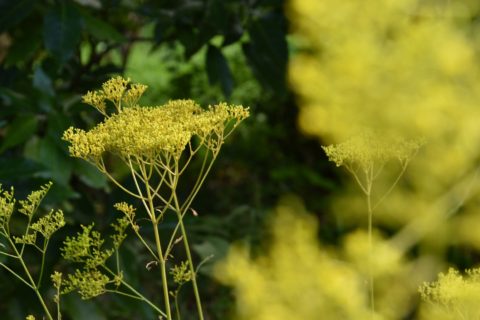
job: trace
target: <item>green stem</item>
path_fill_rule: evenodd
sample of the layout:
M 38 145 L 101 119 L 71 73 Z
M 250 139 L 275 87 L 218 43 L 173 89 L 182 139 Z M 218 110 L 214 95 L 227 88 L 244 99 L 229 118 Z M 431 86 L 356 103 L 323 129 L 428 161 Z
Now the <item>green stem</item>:
M 138 296 L 138 299 L 143 301 L 153 308 L 155 310 L 162 316 L 167 317 L 167 314 L 160 309 L 152 302 L 134 288 L 128 284 L 125 280 L 121 279 L 120 281 L 122 285 L 123 285 L 136 295 L 137 298 Z M 113 271 L 108 268 L 104 266 L 103 266 L 105 270 L 111 274 L 112 276 L 116 276 L 116 275 Z M 128 295 L 128 294 L 115 291 L 115 293 L 123 294 L 124 295 Z
M 55 301 L 57 306 L 57 320 L 61 320 L 62 318 L 61 312 L 60 301 L 61 297 L 60 286 L 59 286 L 55 289 L 57 289 L 57 293 L 56 296 L 57 300 Z
M 30 284 L 24 279 L 14 271 L 3 263 L 1 262 L 0 261 L 0 266 L 4 267 L 4 268 L 17 278 L 22 282 L 33 290 L 34 290 L 34 287 Z
M 196 271 L 193 264 L 193 260 L 191 255 L 190 248 L 186 231 L 183 221 L 182 209 L 180 207 L 178 199 L 176 193 L 174 195 L 174 202 L 176 210 L 177 215 L 179 222 L 184 244 L 190 271 L 192 274 L 192 282 L 195 298 L 200 320 L 204 320 L 203 315 L 202 305 L 198 288 L 196 278 Z M 175 175 L 175 179 L 172 186 L 176 187 L 178 180 L 178 175 Z M 176 174 L 178 174 L 178 162 L 175 167 L 176 169 Z M 188 209 L 188 205 L 184 209 Z M 208 172 L 211 166 L 207 171 Z M 175 191 L 175 189 L 172 190 Z
M 45 261 L 46 251 L 48 244 L 48 239 L 45 239 L 45 240 L 42 252 L 41 267 L 40 272 L 37 283 L 37 288 L 40 289 L 41 284 L 43 276 L 44 270 Z
M 168 290 L 168 285 L 166 267 L 166 261 L 164 256 L 163 258 L 162 248 L 161 250 L 160 236 L 158 230 L 158 226 L 156 222 L 157 221 L 152 221 L 154 232 L 156 245 L 159 257 L 160 267 L 161 271 L 162 283 L 163 290 L 165 302 L 165 306 L 167 314 L 167 319 L 170 320 L 172 319 L 170 307 L 169 295 Z
M 368 256 L 369 268 L 368 266 L 369 272 L 369 294 L 371 311 L 373 316 L 375 311 L 374 292 L 374 287 L 373 264 L 373 242 L 372 238 L 373 220 L 373 213 L 371 199 L 372 183 L 372 179 L 371 181 L 367 175 L 366 199 L 367 198 L 368 222 L 368 242 L 369 252 Z
M 146 172 L 144 165 L 141 167 L 141 171 L 144 176 L 146 186 L 147 198 L 149 213 L 153 227 L 157 252 L 159 259 L 164 297 L 164 301 L 168 320 L 172 320 L 168 288 L 168 281 L 166 267 L 166 257 L 163 256 L 161 241 L 158 229 L 158 225 L 157 221 L 155 217 L 155 211 L 153 202 L 153 198 L 150 191 L 150 186 L 147 179 Z
M 181 212 L 186 211 L 190 206 L 199 191 L 212 167 L 215 160 L 218 154 L 218 152 L 212 155 L 212 159 L 209 164 L 203 175 L 199 175 L 199 179 L 201 176 L 201 178 L 198 183 L 198 185 L 196 182 L 195 186 L 185 202 L 183 204 L 181 208 Z
M 178 302 L 178 291 L 180 290 L 177 290 L 174 297 L 174 301 L 175 305 L 176 313 L 177 320 L 181 320 L 181 318 Z
M 9 240 L 10 244 L 15 252 L 15 253 L 19 258 L 19 260 L 22 266 L 30 284 L 30 286 L 35 292 L 44 310 L 46 315 L 49 320 L 53 320 L 53 318 L 49 310 L 46 305 L 44 300 L 39 291 L 39 289 L 36 285 L 23 259 L 17 249 L 15 245 L 9 237 L 8 241 Z

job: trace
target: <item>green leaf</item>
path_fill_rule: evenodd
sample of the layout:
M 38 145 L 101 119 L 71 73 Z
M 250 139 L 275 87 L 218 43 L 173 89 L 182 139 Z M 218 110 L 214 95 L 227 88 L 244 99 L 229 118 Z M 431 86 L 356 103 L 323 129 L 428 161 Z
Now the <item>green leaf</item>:
M 201 243 L 192 246 L 193 249 L 200 257 L 205 263 L 199 271 L 201 273 L 211 275 L 213 271 L 213 265 L 220 260 L 225 257 L 228 251 L 229 247 L 229 243 L 225 240 L 219 237 L 210 236 Z
M 60 2 L 60 5 L 54 6 L 46 15 L 44 21 L 44 44 L 48 51 L 58 60 L 65 63 L 73 54 L 81 38 L 81 34 L 83 23 L 82 17 L 79 14 L 75 7 L 65 2 Z
M 5 61 L 5 66 L 10 66 L 19 64 L 24 65 L 36 54 L 41 45 L 41 41 L 40 30 L 34 30 L 31 32 L 27 32 L 15 38 L 12 46 L 9 50 L 8 54 Z
M 53 88 L 52 81 L 49 77 L 43 70 L 41 67 L 37 67 L 34 72 L 33 81 L 33 86 L 41 92 L 49 96 L 54 96 L 55 92 Z
M 76 320 L 81 320 L 85 319 L 94 320 L 106 320 L 107 318 L 103 315 L 102 311 L 99 307 L 94 300 L 81 300 L 78 295 L 69 294 L 62 297 L 62 305 L 65 312 L 69 319 Z
M 85 27 L 88 33 L 90 33 L 94 37 L 99 40 L 112 40 L 116 42 L 121 42 L 125 41 L 125 37 L 111 25 L 104 21 L 95 17 L 87 12 L 86 10 L 79 10 L 80 13 L 83 18 L 85 23 Z
M 230 97 L 233 89 L 233 78 L 227 61 L 222 52 L 216 47 L 212 45 L 209 45 L 207 51 L 206 60 L 206 64 L 207 72 L 210 84 L 215 84 L 220 83 L 222 90 L 226 97 Z
M 0 33 L 18 24 L 30 14 L 34 7 L 36 0 L 18 0 L 16 1 L 0 1 Z
M 7 127 L 8 129 L 7 133 L 0 147 L 0 154 L 9 148 L 13 147 L 22 143 L 28 139 L 36 132 L 37 126 L 37 118 L 32 115 L 27 115 L 23 116 L 19 116 Z
M 285 23 L 282 16 L 270 14 L 252 21 L 248 29 L 251 40 L 243 45 L 243 50 L 253 71 L 264 87 L 266 87 L 277 92 L 281 92 L 285 90 L 285 83 L 288 54 L 288 48 L 286 40 Z
M 0 181 L 19 180 L 23 178 L 30 178 L 43 169 L 43 167 L 37 163 L 28 159 L 16 157 L 0 157 Z
M 106 188 L 108 185 L 108 181 L 106 177 L 95 167 L 89 163 L 82 160 L 78 161 L 75 161 L 75 164 L 73 168 L 74 171 L 85 184 L 93 188 Z M 74 161 L 74 159 L 71 160 Z
M 72 163 L 64 150 L 58 147 L 55 141 L 49 137 L 31 139 L 25 148 L 24 152 L 26 157 L 43 165 L 47 169 L 43 174 L 43 178 L 47 178 L 63 185 L 68 185 L 72 170 Z
M 2 105 L 2 108 L 0 108 L 0 117 L 6 117 L 10 115 L 18 113 L 21 109 L 25 110 L 29 106 L 29 102 L 25 94 L 17 92 L 8 88 L 2 87 L 0 85 L 0 105 Z

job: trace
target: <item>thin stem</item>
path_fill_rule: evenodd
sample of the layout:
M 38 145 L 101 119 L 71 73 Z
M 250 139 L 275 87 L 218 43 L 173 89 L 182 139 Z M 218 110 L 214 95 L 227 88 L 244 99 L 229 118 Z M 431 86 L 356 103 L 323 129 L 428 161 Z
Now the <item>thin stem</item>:
M 41 284 L 43 276 L 45 263 L 46 250 L 48 245 L 49 240 L 45 238 L 44 243 L 43 250 L 41 251 L 42 253 L 41 265 L 40 272 L 37 283 L 37 288 L 40 289 Z
M 29 230 L 30 230 L 30 227 L 33 216 L 33 214 L 28 216 L 28 221 L 26 229 L 24 234 L 27 235 Z M 20 259 L 23 256 L 24 248 L 25 250 L 26 242 L 22 243 L 20 252 L 19 257 Z M 38 207 L 37 205 L 37 207 L 31 212 L 35 212 L 35 211 Z
M 136 194 L 126 188 L 121 184 L 112 176 L 111 176 L 105 168 L 99 168 L 112 182 L 125 192 L 130 195 L 137 199 L 139 199 L 143 201 L 145 199 L 137 194 Z
M 134 299 L 138 300 L 143 301 L 142 297 L 140 297 L 136 295 L 130 294 L 122 291 L 116 290 L 112 290 L 108 289 L 104 291 L 108 292 L 113 293 L 128 297 Z
M 57 311 L 57 320 L 61 320 L 62 318 L 60 304 L 60 299 L 61 295 L 60 290 L 60 286 L 59 286 L 55 289 L 57 289 L 56 297 L 56 301 Z
M 133 229 L 135 233 L 138 238 L 149 252 L 154 258 L 157 262 L 159 259 L 159 258 L 153 251 L 150 246 L 151 245 L 148 245 L 137 229 L 133 226 L 132 225 L 132 229 Z
M 0 250 L 0 254 L 3 255 L 13 258 L 18 259 L 18 257 L 14 255 L 1 251 Z
M 0 262 L 0 266 L 1 266 L 11 273 L 13 275 L 22 282 L 33 290 L 35 290 L 35 288 L 19 275 L 14 271 L 6 265 L 4 263 Z
M 177 320 L 181 320 L 181 318 L 178 302 L 178 293 L 179 289 L 178 289 L 175 294 L 174 297 L 174 301 L 176 312 L 176 314 Z
M 122 285 L 123 285 L 136 295 L 139 299 L 145 302 L 155 310 L 162 316 L 167 317 L 167 314 L 160 309 L 152 302 L 134 288 L 127 283 L 123 278 L 120 278 L 120 281 Z M 114 272 L 107 267 L 103 265 L 103 268 L 113 276 L 118 276 Z M 126 295 L 128 294 L 123 293 Z M 116 291 L 115 291 L 115 292 L 119 293 Z
M 141 189 L 137 181 L 136 177 L 136 173 L 133 167 L 133 165 L 130 158 L 128 159 L 129 163 L 129 167 L 131 171 L 132 177 L 133 179 L 139 195 L 140 195 L 142 202 L 148 214 L 151 219 L 154 217 L 153 212 L 150 211 L 147 203 L 148 199 L 144 197 Z M 144 181 L 145 185 L 146 183 L 148 193 L 149 193 L 147 181 Z
M 371 196 L 370 191 L 367 195 L 368 218 L 368 235 L 369 257 L 369 284 L 370 304 L 372 313 L 374 313 L 375 309 L 374 302 L 374 279 L 372 267 L 373 267 L 373 244 L 372 237 L 373 219 L 373 215 L 371 203 Z
M 167 260 L 168 258 L 168 256 L 173 247 L 174 243 L 174 240 L 176 244 L 176 235 L 178 231 L 179 227 L 180 229 L 180 224 L 177 224 L 174 229 L 174 230 L 171 235 L 168 245 L 166 249 L 166 251 L 165 256 Z M 185 210 L 182 215 L 182 220 L 186 212 Z
M 192 198 L 194 194 L 194 190 L 196 190 L 199 186 L 202 179 L 203 174 L 205 169 L 206 164 L 209 157 L 209 151 L 207 150 L 203 159 L 201 167 L 198 175 L 192 190 L 185 201 L 185 203 L 182 207 L 182 211 L 186 207 L 185 204 L 189 203 L 190 199 Z
M 359 186 L 364 193 L 366 193 L 367 192 L 365 187 L 361 181 L 356 173 L 350 166 L 346 165 L 345 167 L 353 176 Z
M 150 188 L 153 192 L 153 189 L 148 182 L 148 179 L 146 179 L 146 170 L 143 163 L 141 166 L 139 163 L 139 169 L 143 176 L 144 177 L 140 176 L 133 168 L 133 164 L 129 158 L 129 164 L 134 182 L 139 193 L 142 197 L 142 202 L 144 206 L 148 213 L 150 213 L 149 207 L 145 201 L 147 200 L 143 195 L 143 194 L 137 180 L 136 176 L 137 176 L 144 182 L 146 189 L 147 187 L 148 194 L 150 194 Z M 152 200 L 154 196 L 157 196 L 166 206 L 170 206 L 169 202 L 168 202 L 160 195 L 159 195 L 155 190 L 153 195 L 150 195 L 150 196 Z M 149 218 L 154 219 L 155 215 L 154 216 L 154 211 L 152 211 L 152 216 Z
M 187 210 L 190 206 L 200 189 L 209 173 L 218 154 L 218 152 L 217 152 L 212 155 L 212 158 L 207 168 L 201 177 L 201 178 L 192 191 L 186 200 L 181 207 L 181 212 L 183 212 Z
M 200 320 L 203 320 L 203 313 L 201 301 L 197 283 L 196 278 L 196 271 L 193 264 L 193 260 L 191 255 L 190 248 L 188 241 L 188 237 L 186 231 L 183 221 L 182 209 L 181 208 L 177 197 L 175 192 L 174 197 L 174 202 L 178 219 L 178 223 L 180 224 L 180 228 L 182 233 L 183 239 L 184 244 L 188 262 L 190 269 L 191 274 L 192 272 L 192 283 L 194 291 L 195 298 Z M 178 175 L 175 175 L 175 179 L 172 184 L 176 187 L 178 180 Z M 176 173 L 178 173 L 178 161 L 175 166 Z
M 163 289 L 165 304 L 167 315 L 167 319 L 170 320 L 172 319 L 170 307 L 170 305 L 168 289 L 167 274 L 166 269 L 166 261 L 163 256 L 162 251 L 158 229 L 157 223 L 154 221 L 152 221 L 157 249 L 160 259 L 160 265 L 162 281 L 162 285 Z
M 144 176 L 145 179 L 147 196 L 148 206 L 149 213 L 154 231 L 155 241 L 160 264 L 162 283 L 163 290 L 164 296 L 164 300 L 168 320 L 172 320 L 170 304 L 169 297 L 167 276 L 166 267 L 166 261 L 164 258 L 161 243 L 161 241 L 158 229 L 158 225 L 157 221 L 155 217 L 153 199 L 150 192 L 150 186 L 146 177 L 146 171 L 143 163 L 141 167 L 140 165 L 140 170 Z
M 373 207 L 372 210 L 374 210 L 376 209 L 378 205 L 380 205 L 383 201 L 393 190 L 398 183 L 401 178 L 405 172 L 408 165 L 408 160 L 404 163 L 403 162 L 402 167 L 401 171 L 393 183 L 390 187 L 384 194 L 376 203 Z
M 365 190 L 367 203 L 368 217 L 368 246 L 369 250 L 368 257 L 369 268 L 368 266 L 369 278 L 369 292 L 370 306 L 372 314 L 373 315 L 375 311 L 374 290 L 373 260 L 373 242 L 372 238 L 373 220 L 373 212 L 372 208 L 371 197 L 373 180 L 373 166 L 365 171 L 366 181 L 366 186 Z
M 23 259 L 18 251 L 16 247 L 10 238 L 7 239 L 10 243 L 15 253 L 19 258 L 19 260 L 22 266 L 30 284 L 29 287 L 31 287 L 35 292 L 44 310 L 46 315 L 49 320 L 53 320 L 53 318 L 49 310 L 46 305 L 44 300 L 39 291 Z

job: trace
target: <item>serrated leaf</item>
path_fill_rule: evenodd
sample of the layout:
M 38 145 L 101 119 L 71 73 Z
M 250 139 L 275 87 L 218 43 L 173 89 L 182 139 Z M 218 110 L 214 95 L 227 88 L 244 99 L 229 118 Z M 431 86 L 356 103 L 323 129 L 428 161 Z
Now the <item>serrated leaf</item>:
M 209 45 L 207 50 L 206 61 L 206 66 L 208 77 L 210 84 L 215 84 L 219 83 L 225 96 L 228 97 L 231 95 L 233 88 L 233 78 L 227 61 L 222 52 L 216 47 L 212 45 Z
M 46 48 L 56 59 L 62 62 L 66 62 L 73 54 L 81 38 L 81 34 L 83 23 L 82 17 L 79 14 L 75 7 L 65 2 L 61 2 L 61 4 L 53 7 L 45 16 L 44 23 L 44 43 Z
M 10 148 L 20 144 L 24 142 L 32 136 L 36 132 L 37 126 L 37 118 L 33 115 L 18 116 L 8 127 L 8 131 L 1 144 L 0 149 L 0 153 L 1 153 Z

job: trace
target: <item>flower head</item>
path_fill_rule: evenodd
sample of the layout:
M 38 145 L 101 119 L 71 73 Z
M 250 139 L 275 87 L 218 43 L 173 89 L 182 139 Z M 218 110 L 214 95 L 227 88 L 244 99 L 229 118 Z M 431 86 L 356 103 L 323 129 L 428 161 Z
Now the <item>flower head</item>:
M 231 123 L 235 126 L 249 115 L 248 109 L 241 106 L 233 106 L 221 103 L 204 110 L 192 100 L 173 100 L 161 106 L 153 107 L 140 107 L 136 103 L 147 87 L 140 84 L 134 84 L 128 87 L 129 80 L 114 78 L 104 84 L 99 92 L 90 92 L 84 97 L 84 101 L 93 105 L 105 116 L 104 100 L 108 100 L 116 105 L 117 113 L 107 116 L 105 121 L 88 131 L 71 127 L 64 132 L 63 139 L 70 143 L 69 150 L 72 156 L 82 158 L 94 163 L 98 161 L 106 151 L 124 158 L 135 157 L 151 158 L 161 155 L 179 157 L 193 136 L 199 136 L 208 148 L 215 148 L 221 145 L 225 136 L 225 132 Z M 122 109 L 122 103 L 130 107 Z
M 364 169 L 369 167 L 375 163 L 381 165 L 390 160 L 396 159 L 402 162 L 411 159 L 421 146 L 423 142 L 419 140 L 408 140 L 397 137 L 393 137 L 384 135 L 370 131 L 366 131 L 340 144 L 325 146 L 322 147 L 330 161 L 334 162 L 338 166 L 349 166 L 356 164 Z

